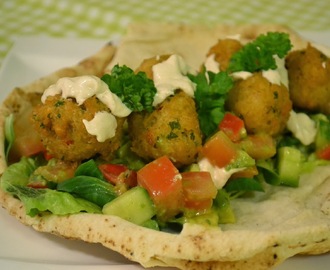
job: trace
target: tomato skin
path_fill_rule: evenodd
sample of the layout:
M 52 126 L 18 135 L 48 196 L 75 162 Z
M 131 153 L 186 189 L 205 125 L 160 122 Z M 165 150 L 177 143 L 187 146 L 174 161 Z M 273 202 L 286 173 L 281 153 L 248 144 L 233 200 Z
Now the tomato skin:
M 233 142 L 236 142 L 243 138 L 246 133 L 244 122 L 244 121 L 232 113 L 226 112 L 223 119 L 222 120 L 219 124 L 218 128 L 224 132 Z
M 36 135 L 34 136 L 29 136 L 29 134 L 25 134 L 27 135 L 21 135 L 16 138 L 10 151 L 9 158 L 10 161 L 15 161 L 19 160 L 22 156 L 28 157 L 41 153 L 46 152 L 46 150 L 40 139 L 40 137 Z
M 197 171 L 195 172 L 185 172 L 181 173 L 182 179 L 183 189 L 183 193 L 186 200 L 201 201 L 202 201 L 206 199 L 214 199 L 217 193 L 217 190 L 214 184 L 210 173 L 206 171 Z
M 238 154 L 237 147 L 228 137 L 223 131 L 219 131 L 211 137 L 204 145 L 201 150 L 201 152 L 202 156 L 206 157 L 212 164 L 217 166 L 221 168 L 224 167 L 229 164 L 232 160 L 236 158 Z
M 319 159 L 321 159 L 330 160 L 330 145 L 327 146 L 322 149 L 318 150 L 316 154 Z
M 193 210 L 200 212 L 201 211 L 205 211 L 211 208 L 213 200 L 216 196 L 217 192 L 217 188 L 215 186 L 210 173 L 205 171 L 198 171 L 194 172 L 185 172 L 181 173 L 183 189 L 184 203 L 185 208 Z
M 101 164 L 98 166 L 103 175 L 107 181 L 113 184 L 117 185 L 123 183 L 127 185 L 129 187 L 133 187 L 137 185 L 137 174 L 135 171 L 128 169 L 128 167 L 124 165 L 120 164 L 112 164 L 108 163 L 110 164 Z
M 149 163 L 142 168 L 137 172 L 137 178 L 138 184 L 145 188 L 148 192 L 152 199 L 158 211 L 158 215 L 162 218 L 166 219 L 174 216 L 180 212 L 183 206 L 183 202 L 182 185 L 181 176 L 178 170 L 167 156 L 163 156 Z
M 276 153 L 276 143 L 273 137 L 267 134 L 261 133 L 259 134 L 249 135 L 245 138 L 238 142 L 238 146 L 243 150 L 247 152 L 252 158 L 257 159 L 267 159 L 273 157 Z

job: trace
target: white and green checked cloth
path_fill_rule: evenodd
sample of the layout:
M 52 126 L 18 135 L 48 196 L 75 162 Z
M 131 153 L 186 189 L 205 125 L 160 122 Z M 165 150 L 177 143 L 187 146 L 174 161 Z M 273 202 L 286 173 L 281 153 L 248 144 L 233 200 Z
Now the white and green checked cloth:
M 0 66 L 15 37 L 22 36 L 27 36 L 76 37 L 113 39 L 123 34 L 128 23 L 135 21 L 164 21 L 190 23 L 203 23 L 207 24 L 224 23 L 234 24 L 249 23 L 276 23 L 285 24 L 297 30 L 318 31 L 330 30 L 330 0 L 213 0 L 81 0 L 0 0 Z

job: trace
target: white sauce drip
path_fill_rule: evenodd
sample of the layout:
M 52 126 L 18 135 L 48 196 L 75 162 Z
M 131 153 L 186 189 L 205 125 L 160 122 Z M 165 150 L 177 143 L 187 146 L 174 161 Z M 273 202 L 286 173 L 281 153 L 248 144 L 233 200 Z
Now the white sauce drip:
M 177 55 L 171 55 L 167 60 L 155 65 L 152 67 L 154 84 L 157 90 L 157 92 L 154 98 L 153 106 L 155 106 L 162 102 L 169 96 L 174 94 L 175 90 L 180 89 L 193 98 L 196 87 L 196 85 L 186 76 L 189 70 L 189 68 L 185 63 L 182 57 Z
M 115 136 L 117 126 L 117 122 L 115 116 L 112 114 L 108 112 L 104 111 L 100 111 L 95 114 L 94 118 L 90 121 L 83 119 L 83 122 L 85 126 L 88 133 L 96 136 L 99 142 L 103 142 Z
M 205 69 L 208 71 L 210 71 L 214 73 L 219 73 L 220 71 L 220 63 L 218 63 L 215 59 L 215 54 L 210 54 L 212 55 L 209 55 L 206 59 L 204 63 Z
M 55 84 L 46 89 L 41 99 L 44 104 L 48 96 L 53 96 L 61 94 L 63 98 L 75 98 L 78 105 L 82 105 L 89 97 L 95 96 L 110 109 L 111 113 L 103 112 L 96 113 L 94 117 L 91 121 L 83 120 L 85 127 L 89 134 L 96 136 L 98 141 L 101 142 L 113 137 L 115 133 L 117 125 L 116 120 L 114 116 L 121 117 L 126 117 L 132 112 L 120 99 L 120 98 L 109 90 L 108 85 L 99 78 L 95 76 L 86 75 L 82 76 L 69 78 L 69 77 L 60 78 Z
M 263 70 L 262 73 L 263 77 L 264 77 L 270 82 L 273 84 L 281 85 L 282 84 L 288 88 L 288 73 L 286 68 L 285 67 L 285 60 L 278 57 L 279 56 L 273 56 L 276 62 L 277 68 L 274 70 Z
M 244 170 L 244 168 L 240 168 L 228 170 L 228 171 L 224 168 L 220 168 L 211 164 L 207 158 L 202 158 L 198 163 L 201 172 L 202 171 L 208 171 L 211 175 L 213 181 L 217 189 L 221 189 L 227 182 L 231 175 L 239 171 Z
M 106 83 L 96 76 L 86 75 L 84 76 L 75 77 L 71 78 L 67 77 L 61 78 L 53 85 L 46 89 L 41 99 L 44 104 L 48 96 L 53 96 L 59 94 L 61 94 L 63 98 L 75 98 L 78 105 L 82 105 L 87 99 L 95 95 L 96 97 L 110 109 L 113 115 L 120 117 L 124 117 L 128 116 L 132 111 L 121 101 L 119 97 L 110 91 Z
M 314 142 L 317 131 L 315 123 L 307 114 L 303 113 L 297 113 L 292 110 L 290 113 L 290 116 L 287 122 L 287 127 L 298 140 L 300 140 L 302 144 L 307 145 L 308 145 Z

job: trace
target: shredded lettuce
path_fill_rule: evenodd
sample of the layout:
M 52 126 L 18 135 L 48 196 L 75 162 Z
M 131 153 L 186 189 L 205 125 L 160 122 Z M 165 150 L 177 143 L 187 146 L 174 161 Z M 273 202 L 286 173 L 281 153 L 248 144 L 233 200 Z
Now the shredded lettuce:
M 96 213 L 101 213 L 101 209 L 96 205 L 84 199 L 76 198 L 72 195 L 68 193 L 64 192 L 59 192 L 55 190 L 47 189 L 36 189 L 24 186 L 12 185 L 13 186 L 8 186 L 7 191 L 16 196 L 22 201 L 24 205 L 26 210 L 26 214 L 33 217 L 41 212 L 48 211 L 56 215 L 62 215 L 73 214 L 81 212 Z
M 49 211 L 57 215 L 73 214 L 81 212 L 100 213 L 101 211 L 100 207 L 93 203 L 83 199 L 77 198 L 70 194 L 65 192 L 61 192 L 45 188 L 46 189 L 37 189 L 25 186 L 28 184 L 30 175 L 34 172 L 39 165 L 37 159 L 23 157 L 20 161 L 11 165 L 6 169 L 1 178 L 1 188 L 6 192 L 10 193 L 20 199 L 24 205 L 28 215 L 33 216 L 44 211 Z
M 9 166 L 4 172 L 1 178 L 1 188 L 6 191 L 7 190 L 7 186 L 14 185 L 26 186 L 28 184 L 30 175 L 32 174 L 34 170 L 38 167 L 37 161 L 35 159 L 31 158 L 23 157 L 20 161 Z
M 148 78 L 145 73 L 141 72 L 135 74 L 133 70 L 126 66 L 115 65 L 111 71 L 111 74 L 107 74 L 103 75 L 101 79 L 108 85 L 110 90 L 119 97 L 126 106 L 133 111 L 144 111 L 142 110 L 153 111 L 153 103 L 154 97 L 157 91 L 152 80 Z
M 5 136 L 5 155 L 7 161 L 8 159 L 9 153 L 15 140 L 14 123 L 14 114 L 11 114 L 5 118 L 4 132 Z

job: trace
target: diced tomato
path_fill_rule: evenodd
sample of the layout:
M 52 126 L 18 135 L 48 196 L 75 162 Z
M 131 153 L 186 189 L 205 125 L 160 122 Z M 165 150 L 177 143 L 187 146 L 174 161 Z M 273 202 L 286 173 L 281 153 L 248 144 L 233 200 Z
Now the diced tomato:
M 246 133 L 244 122 L 244 121 L 235 115 L 231 113 L 227 112 L 222 120 L 219 124 L 219 130 L 222 130 L 231 140 L 235 142 L 238 141 L 243 138 Z
M 129 187 L 133 187 L 137 185 L 137 174 L 135 171 L 128 169 L 128 167 L 124 165 L 120 164 L 102 164 L 98 166 L 100 167 L 99 168 L 106 180 L 113 184 L 117 185 L 121 183 L 125 184 Z
M 51 155 L 51 153 L 50 155 L 48 151 L 44 151 L 43 155 L 46 160 L 48 161 L 54 157 Z
M 178 213 L 179 213 L 182 208 L 183 204 L 182 185 L 181 176 L 177 168 L 173 164 L 169 158 L 165 156 L 163 156 L 149 163 L 137 172 L 137 178 L 138 184 L 145 188 L 148 192 L 157 207 L 159 216 L 166 218 L 172 217 Z
M 245 138 L 241 140 L 238 144 L 240 148 L 248 153 L 252 158 L 257 159 L 265 159 L 273 157 L 276 153 L 276 143 L 273 137 L 267 134 L 261 133 L 262 134 L 249 135 Z
M 318 158 L 328 160 L 330 160 L 330 145 L 327 146 L 322 149 L 318 151 L 317 152 L 316 154 Z
M 12 147 L 10 151 L 9 160 L 11 161 L 15 161 L 19 160 L 19 158 L 23 156 L 27 157 L 35 155 L 46 151 L 44 146 L 41 141 L 39 136 L 37 134 L 33 134 L 25 133 L 27 134 L 20 135 L 16 137 Z
M 39 135 L 34 128 L 30 121 L 31 111 L 27 108 L 20 116 L 15 118 L 14 125 L 15 139 L 9 154 L 9 161 L 12 162 L 18 161 L 22 156 L 26 156 L 26 157 L 41 153 L 45 151 L 45 148 L 42 143 L 41 139 Z
M 47 181 L 52 182 L 59 183 L 70 178 L 74 177 L 76 169 L 77 169 L 79 163 L 77 162 L 69 162 L 56 159 L 48 163 L 47 165 L 38 167 L 34 172 L 35 176 L 36 175 L 40 177 L 30 177 L 29 180 L 29 185 L 34 185 L 39 186 L 44 184 L 47 185 Z
M 229 164 L 232 160 L 236 158 L 238 154 L 237 147 L 228 137 L 223 131 L 219 131 L 209 139 L 202 148 L 201 152 L 203 156 L 207 158 L 212 164 L 217 166 L 221 168 L 224 167 Z
M 186 209 L 195 211 L 198 213 L 203 213 L 205 212 L 212 207 L 213 203 L 213 199 L 205 199 L 207 200 L 199 201 L 186 201 L 184 202 L 184 206 Z
M 32 188 L 39 189 L 48 188 L 46 184 L 47 183 L 43 183 L 39 182 L 41 183 L 31 183 L 27 184 L 27 186 Z
M 182 179 L 183 190 L 184 202 L 186 208 L 195 210 L 199 211 L 203 211 L 208 209 L 212 206 L 212 202 L 215 197 L 217 193 L 217 189 L 215 186 L 210 173 L 205 171 L 197 171 L 195 172 L 185 172 L 181 173 Z

